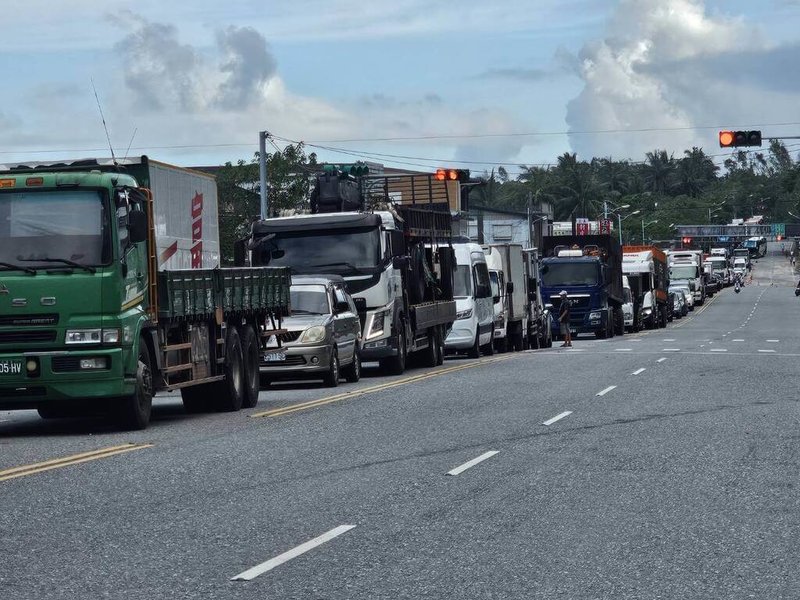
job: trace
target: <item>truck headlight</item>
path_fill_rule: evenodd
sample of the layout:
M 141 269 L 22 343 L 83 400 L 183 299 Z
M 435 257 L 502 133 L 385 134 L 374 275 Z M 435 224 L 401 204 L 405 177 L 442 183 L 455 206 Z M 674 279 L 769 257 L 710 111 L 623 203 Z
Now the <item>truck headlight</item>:
M 317 325 L 307 328 L 300 337 L 300 343 L 316 343 L 324 340 L 327 332 L 325 326 Z
M 114 344 L 119 343 L 120 337 L 120 330 L 115 328 L 111 329 L 103 329 L 98 328 L 94 329 L 75 329 L 67 330 L 65 337 L 65 344 L 70 345 L 97 344 Z
M 589 316 L 589 319 L 592 320 L 596 320 L 601 319 L 602 315 L 601 312 L 591 312 Z
M 644 309 L 643 310 L 643 314 L 646 316 L 650 315 L 652 312 L 652 308 L 646 308 Z
M 386 318 L 389 314 L 389 310 L 381 310 L 373 315 L 371 324 L 370 329 L 367 336 L 368 339 L 375 337 L 382 334 L 384 330 L 384 323 Z
M 472 316 L 473 310 L 472 312 L 472 308 L 470 308 L 463 311 L 461 311 L 457 312 L 456 319 L 459 320 L 468 319 Z

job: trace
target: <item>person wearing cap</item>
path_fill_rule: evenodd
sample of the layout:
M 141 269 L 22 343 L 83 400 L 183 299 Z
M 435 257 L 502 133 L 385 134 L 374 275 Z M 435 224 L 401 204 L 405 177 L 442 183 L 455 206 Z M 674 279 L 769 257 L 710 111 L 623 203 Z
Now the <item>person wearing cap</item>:
M 570 304 L 568 301 L 568 295 L 566 291 L 562 290 L 559 295 L 561 300 L 560 305 L 559 312 L 560 334 L 563 336 L 564 342 L 560 347 L 572 347 L 571 333 L 570 328 Z

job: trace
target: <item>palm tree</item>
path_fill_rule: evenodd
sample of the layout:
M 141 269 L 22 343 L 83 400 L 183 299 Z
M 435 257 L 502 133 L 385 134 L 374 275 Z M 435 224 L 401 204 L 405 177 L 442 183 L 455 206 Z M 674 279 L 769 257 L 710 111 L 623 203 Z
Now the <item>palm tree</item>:
M 648 190 L 654 193 L 661 194 L 665 193 L 671 186 L 673 174 L 675 170 L 675 162 L 673 156 L 668 156 L 666 150 L 654 150 L 656 151 L 646 153 L 646 160 L 643 167 L 645 183 Z

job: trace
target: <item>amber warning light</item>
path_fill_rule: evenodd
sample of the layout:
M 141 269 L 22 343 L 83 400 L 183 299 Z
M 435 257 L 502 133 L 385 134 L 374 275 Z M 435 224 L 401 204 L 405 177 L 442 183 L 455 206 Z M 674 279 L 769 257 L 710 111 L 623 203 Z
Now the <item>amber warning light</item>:
M 437 169 L 435 175 L 435 179 L 441 181 L 445 181 L 447 180 L 464 182 L 469 180 L 470 173 L 469 170 L 459 169 Z
M 734 135 L 732 131 L 721 131 L 719 134 L 719 141 L 720 147 L 732 147 L 734 140 Z

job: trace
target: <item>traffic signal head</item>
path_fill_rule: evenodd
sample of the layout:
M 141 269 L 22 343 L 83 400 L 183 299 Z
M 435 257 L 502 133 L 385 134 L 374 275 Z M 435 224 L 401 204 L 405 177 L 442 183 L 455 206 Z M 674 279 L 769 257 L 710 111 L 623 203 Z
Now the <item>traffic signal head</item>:
M 470 174 L 469 170 L 459 169 L 437 169 L 435 175 L 435 179 L 442 181 L 448 181 L 446 180 L 464 182 L 469 181 Z
M 762 146 L 762 138 L 760 130 L 741 131 L 730 131 L 727 130 L 719 132 L 719 144 L 721 148 L 739 147 L 758 146 Z

